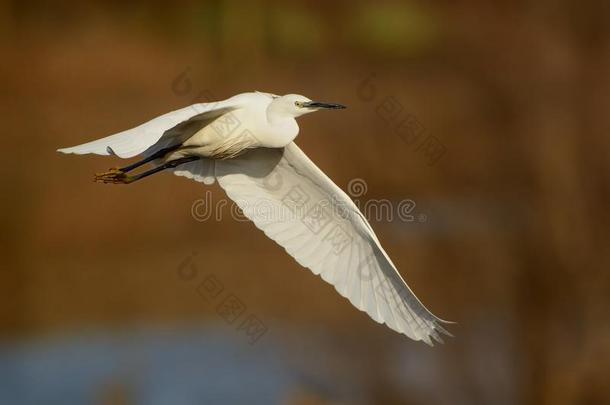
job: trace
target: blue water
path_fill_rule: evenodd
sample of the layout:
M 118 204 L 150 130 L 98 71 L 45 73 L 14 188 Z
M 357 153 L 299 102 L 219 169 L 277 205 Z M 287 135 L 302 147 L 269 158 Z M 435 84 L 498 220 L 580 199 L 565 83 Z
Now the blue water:
M 283 402 L 295 382 L 288 366 L 280 360 L 271 340 L 261 341 L 252 346 L 238 335 L 213 329 L 203 329 L 178 332 L 151 331 L 120 334 L 81 334 L 25 344 L 3 344 L 0 350 L 0 404 L 81 404 L 100 403 L 106 394 L 117 386 L 129 403 L 148 404 L 226 404 L 235 403 L 268 404 Z
M 221 322 L 198 329 L 187 325 L 113 332 L 103 330 L 59 335 L 23 342 L 0 342 L 0 405 L 9 404 L 141 404 L 164 405 L 203 404 L 279 404 L 294 403 L 295 398 L 318 398 L 324 403 L 369 404 L 377 402 L 371 390 L 380 376 L 412 403 L 459 404 L 485 403 L 506 404 L 516 403 L 514 357 L 506 322 L 495 317 L 495 322 L 487 318 L 466 324 L 459 329 L 460 334 L 445 345 L 429 348 L 397 334 L 381 331 L 368 337 L 347 333 L 336 334 L 324 328 L 277 324 L 270 325 L 268 332 L 252 345 L 243 333 Z

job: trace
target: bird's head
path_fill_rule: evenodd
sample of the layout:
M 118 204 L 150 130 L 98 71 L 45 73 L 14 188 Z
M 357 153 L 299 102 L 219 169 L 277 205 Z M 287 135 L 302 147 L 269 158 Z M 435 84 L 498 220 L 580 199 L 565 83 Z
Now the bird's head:
M 342 109 L 347 108 L 341 104 L 313 101 L 304 96 L 295 94 L 289 94 L 287 95 L 275 97 L 269 106 L 275 113 L 294 118 L 298 117 L 302 115 L 323 109 Z

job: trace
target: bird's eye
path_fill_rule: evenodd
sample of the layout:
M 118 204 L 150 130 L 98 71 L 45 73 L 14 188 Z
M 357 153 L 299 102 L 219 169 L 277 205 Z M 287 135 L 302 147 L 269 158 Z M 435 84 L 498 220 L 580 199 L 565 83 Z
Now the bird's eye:
M 298 107 L 302 107 L 303 105 L 303 103 L 299 101 L 295 101 L 295 105 Z

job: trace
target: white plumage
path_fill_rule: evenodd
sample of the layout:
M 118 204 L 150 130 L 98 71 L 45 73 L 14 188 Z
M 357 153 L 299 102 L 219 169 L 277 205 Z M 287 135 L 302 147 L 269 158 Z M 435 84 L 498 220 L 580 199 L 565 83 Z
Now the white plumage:
M 326 176 L 299 148 L 293 141 L 298 133 L 295 117 L 322 108 L 343 108 L 337 104 L 317 103 L 299 95 L 278 96 L 257 92 L 241 94 L 221 102 L 197 104 L 163 115 L 133 129 L 79 146 L 58 150 L 63 153 L 113 155 L 126 158 L 141 154 L 148 157 L 166 147 L 175 147 L 164 158 L 153 160 L 157 165 L 182 159 L 197 159 L 169 168 L 176 174 L 207 184 L 218 183 L 256 226 L 285 249 L 300 264 L 332 285 L 357 308 L 365 312 L 373 319 L 410 338 L 432 344 L 433 340 L 442 341 L 438 332 L 450 335 L 440 324 L 447 322 L 436 317 L 420 302 L 407 285 L 386 253 L 366 219 L 349 197 Z M 237 152 L 231 155 L 217 153 L 227 143 Z
M 167 145 L 168 138 L 173 138 L 180 135 L 185 123 L 199 121 L 220 116 L 238 106 L 239 95 L 223 101 L 214 103 L 199 103 L 162 115 L 134 128 L 100 139 L 83 144 L 74 147 L 59 149 L 58 152 L 69 154 L 83 154 L 114 155 L 125 159 L 149 152 L 155 149 L 159 142 Z

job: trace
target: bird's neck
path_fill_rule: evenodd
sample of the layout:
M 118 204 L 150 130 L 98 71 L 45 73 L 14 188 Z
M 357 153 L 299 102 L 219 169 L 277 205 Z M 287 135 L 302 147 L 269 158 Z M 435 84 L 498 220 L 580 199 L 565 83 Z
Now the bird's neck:
M 268 122 L 272 125 L 285 123 L 288 120 L 293 120 L 295 118 L 286 113 L 282 104 L 272 103 L 267 106 L 266 111 L 267 118 Z
M 263 142 L 266 147 L 282 147 L 293 141 L 298 134 L 299 130 L 298 124 L 294 118 L 281 114 L 276 114 L 271 111 L 267 111 L 267 117 L 268 129 L 265 133 L 265 142 Z
M 272 108 L 274 106 L 270 106 L 267 110 L 267 120 L 269 124 L 277 130 L 288 130 L 288 129 L 292 130 L 296 129 L 298 132 L 298 125 L 295 118 L 292 116 L 288 115 L 282 111 Z

